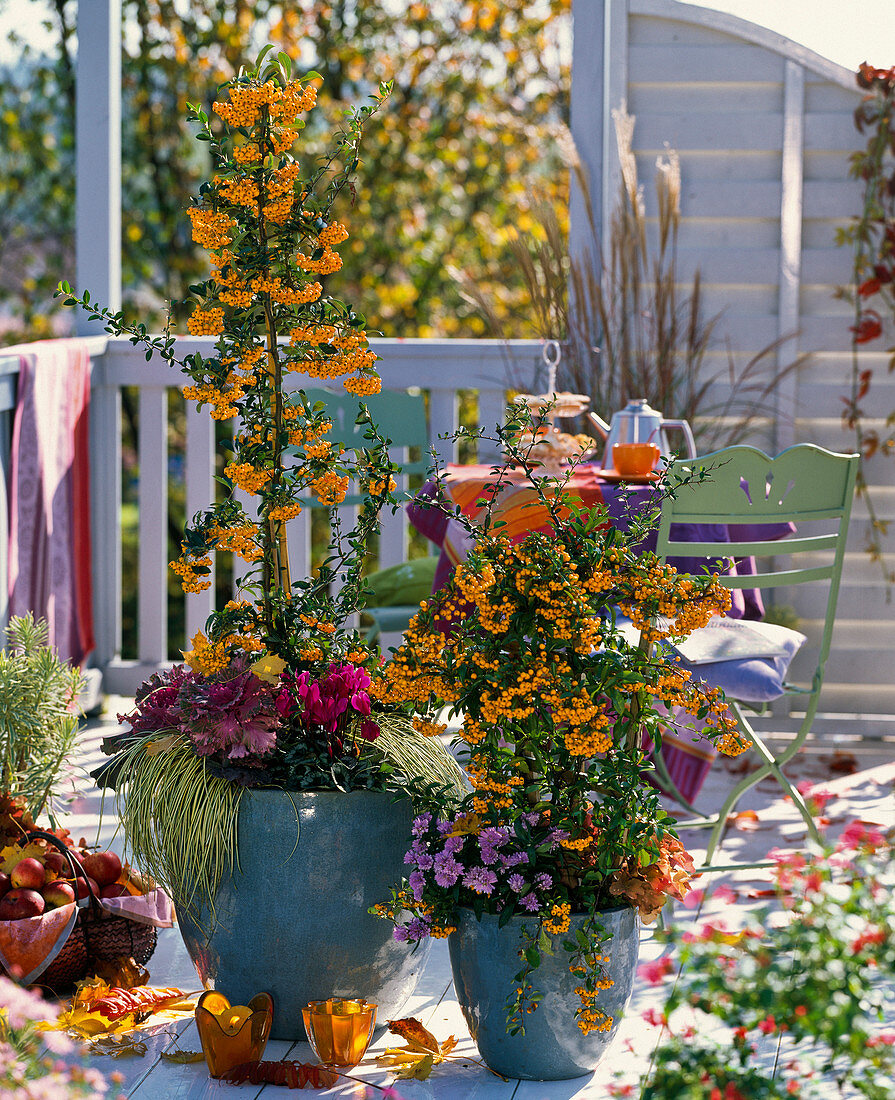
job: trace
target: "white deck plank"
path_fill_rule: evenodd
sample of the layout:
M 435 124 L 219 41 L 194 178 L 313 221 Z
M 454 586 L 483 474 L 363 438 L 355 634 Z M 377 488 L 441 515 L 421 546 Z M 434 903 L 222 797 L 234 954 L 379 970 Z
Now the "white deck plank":
M 660 1030 L 646 1025 L 641 1014 L 650 1007 L 661 1010 L 665 992 L 636 980 L 633 997 L 612 1047 L 593 1075 L 562 1082 L 505 1082 L 480 1065 L 452 988 L 447 944 L 436 941 L 418 987 L 402 1015 L 417 1017 L 442 1042 L 452 1033 L 459 1040 L 456 1059 L 435 1068 L 428 1082 L 397 1082 L 397 1092 L 407 1100 L 610 1100 L 609 1085 L 636 1083 L 661 1038 Z M 141 1034 L 149 1047 L 146 1057 L 119 1061 L 98 1057 L 90 1061 L 107 1074 L 115 1069 L 124 1075 L 121 1091 L 135 1100 L 282 1100 L 295 1094 L 280 1087 L 231 1086 L 210 1080 L 204 1064 L 178 1065 L 161 1060 L 160 1054 L 172 1041 L 169 1033 Z M 827 817 L 840 824 L 855 817 L 895 825 L 889 789 L 895 768 L 886 745 L 874 753 L 862 748 L 859 774 L 830 780 L 818 750 L 800 755 L 796 778 L 808 778 L 838 796 L 827 808 Z M 66 825 L 78 836 L 121 848 L 121 838 L 115 835 L 114 803 L 107 799 L 103 823 L 98 825 L 101 797 L 85 774 L 100 760 L 99 739 L 114 731 L 114 712 L 128 709 L 128 700 L 114 699 L 105 726 L 82 731 Z M 730 832 L 724 848 L 725 858 L 744 860 L 763 854 L 771 847 L 803 844 L 804 826 L 791 804 L 783 803 L 774 788 L 763 784 L 744 799 L 743 807 L 758 810 L 760 829 L 755 832 Z M 176 928 L 163 931 L 149 967 L 153 984 L 197 989 L 197 979 Z M 700 909 L 677 906 L 667 916 L 677 929 L 721 918 L 734 928 L 742 921 L 747 908 L 762 904 L 743 895 L 733 904 L 715 901 L 710 890 L 729 876 L 705 876 L 696 884 L 708 892 Z M 364 1062 L 351 1076 L 379 1087 L 396 1084 L 389 1070 L 375 1066 L 375 1053 L 401 1042 L 383 1030 Z M 265 1053 L 265 1061 L 288 1057 L 304 1062 L 312 1059 L 306 1043 L 271 1042 Z M 364 1084 L 347 1080 L 334 1088 L 312 1093 L 324 1100 L 366 1100 Z M 722 764 L 709 775 L 705 802 L 707 810 L 720 801 L 732 780 Z M 167 1030 L 180 1032 L 180 1049 L 201 1049 L 193 1021 Z M 641 939 L 641 962 L 658 957 L 665 949 L 646 928 Z M 699 864 L 698 835 L 683 834 Z M 765 876 L 764 872 L 741 872 L 738 878 L 754 881 Z M 371 1088 L 366 1096 L 381 1095 Z

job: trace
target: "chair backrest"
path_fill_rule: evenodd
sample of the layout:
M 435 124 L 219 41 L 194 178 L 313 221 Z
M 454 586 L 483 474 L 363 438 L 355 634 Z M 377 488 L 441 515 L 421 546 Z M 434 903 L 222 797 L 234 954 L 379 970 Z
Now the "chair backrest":
M 355 423 L 361 403 L 366 405 L 380 434 L 389 441 L 392 458 L 400 464 L 405 477 L 426 474 L 430 463 L 429 449 L 430 445 L 424 397 L 397 391 L 386 391 L 361 398 L 351 394 L 319 388 L 305 387 L 304 391 L 309 403 L 323 402 L 333 425 L 326 437 L 329 441 L 342 444 L 349 449 L 370 446 L 364 438 L 364 429 Z M 409 458 L 409 449 L 419 450 L 419 458 Z M 406 480 L 402 490 L 409 496 Z
M 669 465 L 668 480 L 674 494 L 663 501 L 656 551 L 661 557 L 704 556 L 711 561 L 745 557 L 757 558 L 756 575 L 720 576 L 721 583 L 730 588 L 773 588 L 817 582 L 828 586 L 823 605 L 824 624 L 813 687 L 819 688 L 829 652 L 859 458 L 858 454 L 837 454 L 811 444 L 799 444 L 773 458 L 751 446 L 735 446 L 693 459 L 674 459 Z M 686 542 L 673 535 L 672 524 L 726 525 L 730 541 Z M 779 524 L 794 523 L 796 536 L 780 539 Z M 788 560 L 782 567 L 778 562 L 784 555 Z

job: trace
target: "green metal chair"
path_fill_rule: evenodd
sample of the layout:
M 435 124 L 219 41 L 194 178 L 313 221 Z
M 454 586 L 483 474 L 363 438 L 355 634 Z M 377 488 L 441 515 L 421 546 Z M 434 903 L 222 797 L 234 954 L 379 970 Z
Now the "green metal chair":
M 386 391 L 360 398 L 352 394 L 305 386 L 304 391 L 309 403 L 323 402 L 333 425 L 326 439 L 352 450 L 370 445 L 364 438 L 364 429 L 355 423 L 361 402 L 366 405 L 380 434 L 390 442 L 389 450 L 394 460 L 400 463 L 402 474 L 396 495 L 409 500 L 412 496 L 409 479 L 415 475 L 426 476 L 430 465 L 429 452 L 430 444 L 424 396 L 420 394 Z M 373 621 L 364 636 L 371 645 L 384 633 L 403 632 L 419 609 L 419 604 L 401 604 L 390 606 L 364 608 L 362 613 Z M 350 506 L 360 503 L 363 497 L 349 494 L 343 504 Z M 312 507 L 323 507 L 310 499 L 307 504 Z M 411 457 L 412 452 L 419 452 L 419 457 Z
M 814 670 L 807 684 L 796 685 L 781 677 L 780 696 L 799 696 L 805 713 L 792 741 L 776 757 L 751 724 L 746 712 L 762 709 L 728 694 L 732 713 L 762 760 L 759 768 L 734 785 L 717 816 L 679 822 L 679 827 L 712 827 L 705 861 L 706 869 L 722 839 L 727 820 L 740 798 L 766 776 L 773 776 L 799 810 L 813 839 L 820 840 L 811 810 L 781 769 L 799 752 L 809 733 L 816 713 L 830 649 L 859 456 L 834 453 L 813 445 L 799 444 L 772 458 L 751 446 L 735 446 L 695 459 L 674 459 L 669 465 L 669 482 L 675 493 L 663 501 L 657 544 L 659 557 L 705 556 L 715 569 L 735 558 L 756 558 L 756 575 L 719 577 L 722 584 L 731 589 L 758 588 L 762 590 L 812 584 L 821 588 L 822 627 Z M 685 542 L 671 539 L 671 524 L 759 525 L 759 537 L 748 542 Z M 794 522 L 798 534 L 782 541 L 762 537 L 761 526 Z M 694 810 L 673 786 L 659 752 L 655 754 L 659 780 L 687 809 Z M 716 684 L 720 665 L 702 664 L 696 674 L 708 684 Z

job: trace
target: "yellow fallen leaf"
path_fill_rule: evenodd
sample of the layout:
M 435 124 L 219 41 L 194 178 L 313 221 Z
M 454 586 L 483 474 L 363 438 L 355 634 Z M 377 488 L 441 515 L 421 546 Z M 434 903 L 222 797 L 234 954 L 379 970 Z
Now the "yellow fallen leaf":
M 405 1040 L 407 1046 L 387 1048 L 376 1060 L 379 1065 L 392 1068 L 397 1078 L 424 1080 L 428 1078 L 434 1066 L 443 1063 L 457 1044 L 457 1040 L 451 1035 L 443 1044 L 417 1020 L 411 1017 L 388 1022 L 389 1030 Z
M 160 1057 L 166 1061 L 175 1064 L 187 1064 L 198 1063 L 204 1061 L 205 1057 L 203 1053 L 190 1051 L 177 1050 L 172 1052 L 162 1051 Z
M 410 1080 L 410 1079 L 425 1080 L 429 1077 L 436 1060 L 432 1055 L 426 1055 L 414 1062 L 395 1070 L 395 1077 L 399 1079 Z

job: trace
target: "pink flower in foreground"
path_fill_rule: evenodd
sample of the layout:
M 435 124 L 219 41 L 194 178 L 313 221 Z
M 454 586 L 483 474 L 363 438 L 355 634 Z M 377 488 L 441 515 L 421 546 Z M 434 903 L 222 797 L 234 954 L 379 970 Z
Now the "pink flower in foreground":
M 886 837 L 877 824 L 857 820 L 848 824 L 841 834 L 837 847 L 840 851 L 845 848 L 855 849 L 860 848 L 878 849 L 886 843 Z
M 673 971 L 673 964 L 669 955 L 664 955 L 657 959 L 639 965 L 637 972 L 638 976 L 649 984 L 654 985 L 661 984 L 664 978 Z

